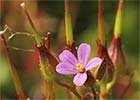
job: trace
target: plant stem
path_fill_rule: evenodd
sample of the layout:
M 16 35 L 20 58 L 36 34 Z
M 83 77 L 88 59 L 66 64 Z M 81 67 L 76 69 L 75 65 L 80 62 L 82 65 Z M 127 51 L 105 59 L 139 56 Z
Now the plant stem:
M 118 37 L 120 37 L 121 29 L 122 15 L 122 10 L 123 4 L 123 0 L 119 0 L 118 8 L 116 16 L 115 25 L 114 32 L 114 36 L 117 40 Z
M 111 81 L 112 82 L 107 83 L 106 89 L 107 87 L 107 91 L 108 93 L 111 88 L 112 88 L 116 81 L 117 75 L 117 70 L 115 70 L 113 78 Z
M 25 100 L 25 98 L 21 83 L 17 72 L 14 65 L 11 54 L 10 55 L 10 51 L 8 47 L 7 43 L 3 34 L 1 36 L 4 46 L 6 50 L 7 55 L 9 60 L 10 65 L 10 69 L 12 76 L 14 84 L 16 89 L 17 95 L 18 100 Z
M 50 49 L 51 47 L 51 39 L 50 34 L 52 33 L 48 32 L 47 37 L 47 48 Z
M 64 0 L 65 6 L 64 4 L 65 8 L 65 25 L 66 39 L 66 48 L 68 49 L 72 49 L 73 43 L 73 36 L 72 27 L 72 23 L 70 11 L 69 2 L 68 0 Z M 70 98 L 70 93 L 68 87 L 67 89 L 66 92 L 67 90 L 67 94 Z M 73 92 L 74 92 L 74 91 L 73 90 Z
M 53 81 L 44 80 L 45 84 L 45 90 L 46 88 L 45 93 L 46 98 L 45 99 L 51 100 L 55 100 L 55 99 L 54 86 L 53 88 L 54 84 Z
M 96 100 L 97 99 L 97 95 L 98 95 L 95 90 L 93 86 L 91 89 L 93 94 L 93 99 Z
M 26 8 L 25 7 L 25 3 L 23 3 L 25 2 L 21 3 L 21 7 L 22 7 L 30 23 L 32 27 L 34 32 L 35 38 L 37 45 L 38 46 L 40 47 L 42 45 L 42 41 L 38 33 L 36 27 L 35 29 L 35 25 L 34 25 L 32 20 Z
M 103 15 L 102 5 L 102 1 L 100 0 L 98 0 L 98 37 L 101 42 L 101 43 L 104 47 L 106 44 L 106 40 L 105 36 L 106 38 L 105 34 L 106 36 L 105 30 L 104 26 L 105 28 L 104 24 Z
M 43 78 L 45 83 L 45 93 L 44 93 L 46 98 L 45 99 L 51 100 L 49 99 L 54 100 L 55 98 L 54 87 L 53 89 L 54 84 L 53 83 L 55 78 L 54 74 L 55 74 L 52 68 L 51 67 L 50 63 L 49 63 L 47 58 L 46 57 L 45 55 L 44 57 L 41 53 L 43 52 L 39 51 L 40 53 L 40 68 L 42 75 Z
M 67 47 L 72 46 L 73 40 L 73 36 L 72 27 L 71 18 L 70 11 L 69 4 L 68 0 L 65 0 L 65 24 L 66 38 L 66 45 L 69 46 Z
M 46 92 L 49 92 L 47 93 L 48 97 L 47 99 L 50 100 L 55 100 L 55 96 L 54 87 L 54 81 L 52 80 L 45 80 L 46 85 L 45 83 L 46 87 Z M 50 33 L 48 33 L 47 45 L 48 51 L 50 49 L 51 43 Z
M 107 94 L 108 94 L 106 90 L 106 84 L 102 83 L 101 82 L 100 89 L 100 100 L 106 100 L 107 98 Z

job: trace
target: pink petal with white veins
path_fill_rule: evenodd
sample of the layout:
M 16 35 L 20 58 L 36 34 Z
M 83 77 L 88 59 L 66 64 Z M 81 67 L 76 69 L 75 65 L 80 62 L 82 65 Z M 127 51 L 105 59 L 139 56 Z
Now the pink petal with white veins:
M 88 58 L 90 54 L 91 50 L 90 45 L 86 44 L 87 43 L 82 43 L 79 47 L 77 52 L 78 56 L 78 61 L 84 65 L 82 66 L 85 66 L 88 60 Z
M 86 66 L 85 70 L 86 68 L 86 72 L 87 71 L 97 66 L 98 64 L 99 66 L 102 62 L 102 59 L 98 57 L 94 57 L 94 58 L 90 60 Z
M 75 56 L 68 50 L 64 50 L 59 56 L 59 58 L 61 62 L 65 62 L 73 65 L 73 66 L 77 64 L 78 61 L 77 60 Z
M 77 73 L 76 68 L 76 66 L 74 66 L 68 63 L 61 63 L 56 66 L 56 70 L 57 72 L 65 75 L 72 74 L 76 74 Z
M 74 78 L 73 81 L 76 86 L 81 86 L 86 82 L 87 78 L 87 74 L 85 73 L 77 73 Z

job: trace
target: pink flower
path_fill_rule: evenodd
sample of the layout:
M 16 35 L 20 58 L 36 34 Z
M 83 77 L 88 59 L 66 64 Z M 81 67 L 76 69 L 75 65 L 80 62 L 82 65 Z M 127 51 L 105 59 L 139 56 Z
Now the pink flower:
M 87 43 L 82 43 L 79 47 L 77 53 L 78 54 L 77 58 L 69 51 L 68 50 L 64 50 L 59 56 L 59 58 L 61 62 L 62 63 L 59 63 L 56 67 L 56 71 L 59 73 L 66 75 L 71 74 L 75 74 L 75 76 L 73 80 L 73 81 L 76 86 L 80 86 L 84 84 L 86 82 L 87 78 L 87 74 L 86 72 L 91 69 L 96 67 L 96 66 L 101 64 L 102 60 L 98 57 L 95 57 L 88 62 L 88 57 L 90 56 L 91 50 L 90 45 L 86 44 Z

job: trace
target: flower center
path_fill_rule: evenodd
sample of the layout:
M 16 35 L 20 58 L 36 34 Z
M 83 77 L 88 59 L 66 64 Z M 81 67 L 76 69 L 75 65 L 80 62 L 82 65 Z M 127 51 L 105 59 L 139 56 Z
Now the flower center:
M 85 71 L 85 69 L 81 63 L 77 63 L 79 64 L 76 64 L 76 70 L 80 73 L 84 73 Z

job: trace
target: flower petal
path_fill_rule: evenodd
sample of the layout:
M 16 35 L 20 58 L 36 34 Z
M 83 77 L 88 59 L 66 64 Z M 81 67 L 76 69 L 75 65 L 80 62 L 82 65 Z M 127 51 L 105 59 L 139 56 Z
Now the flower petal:
M 102 59 L 98 57 L 94 57 L 94 58 L 90 60 L 86 66 L 85 70 L 86 68 L 86 71 L 91 69 L 97 66 L 98 65 L 100 65 L 102 61 Z
M 59 58 L 61 62 L 65 62 L 73 65 L 74 67 L 76 65 L 78 61 L 77 60 L 75 56 L 69 51 L 68 50 L 64 50 L 59 56 Z
M 73 80 L 74 84 L 77 86 L 81 86 L 86 82 L 87 78 L 87 74 L 85 73 L 80 73 L 76 74 Z
M 78 53 L 78 58 L 79 62 L 83 64 L 85 67 L 86 64 L 91 51 L 90 45 L 86 44 L 87 43 L 83 43 L 79 46 L 78 50 L 77 55 Z
M 68 74 L 76 74 L 77 73 L 76 68 L 76 66 L 74 66 L 68 63 L 61 63 L 56 66 L 56 71 L 61 74 L 67 75 Z

